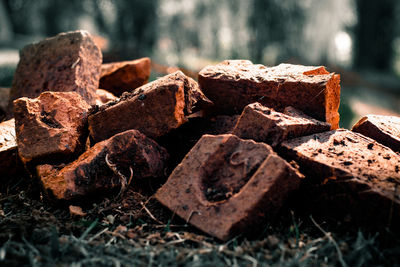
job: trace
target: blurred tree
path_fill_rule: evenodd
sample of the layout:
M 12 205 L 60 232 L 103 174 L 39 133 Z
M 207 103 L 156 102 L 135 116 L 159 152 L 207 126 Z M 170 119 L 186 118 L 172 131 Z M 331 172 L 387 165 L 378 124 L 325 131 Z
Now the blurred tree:
M 354 60 L 355 66 L 360 69 L 373 69 L 385 71 L 390 71 L 392 66 L 392 62 L 394 54 L 393 43 L 395 37 L 396 21 L 396 13 L 395 13 L 397 1 L 395 0 L 382 0 L 378 1 L 374 0 L 356 0 L 356 8 L 358 15 L 358 22 L 355 29 L 355 56 Z

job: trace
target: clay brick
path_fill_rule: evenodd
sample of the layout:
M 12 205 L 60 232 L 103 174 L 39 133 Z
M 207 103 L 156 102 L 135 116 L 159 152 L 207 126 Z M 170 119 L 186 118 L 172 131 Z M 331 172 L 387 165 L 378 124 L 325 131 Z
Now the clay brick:
M 324 67 L 310 67 L 298 65 L 283 64 L 269 68 L 262 65 L 253 65 L 250 61 L 244 60 L 228 60 L 213 66 L 208 66 L 200 71 L 198 80 L 201 88 L 207 97 L 214 102 L 215 108 L 214 112 L 230 114 L 235 113 L 241 113 L 243 108 L 250 103 L 259 102 L 263 105 L 281 111 L 288 106 L 292 106 L 300 110 L 306 114 L 316 119 L 327 122 L 331 124 L 332 129 L 338 128 L 339 119 L 339 115 L 338 111 L 340 99 L 340 75 L 327 72 Z
M 119 97 L 123 92 L 128 91 L 132 91 L 136 88 L 141 86 L 148 82 L 150 76 L 151 68 L 151 61 L 148 57 L 135 60 L 102 64 L 101 69 L 101 74 L 100 83 L 99 87 L 108 91 Z
M 388 220 L 392 220 L 392 225 L 400 224 L 400 191 L 398 187 L 400 183 L 400 156 L 390 149 L 363 135 L 348 130 L 340 129 L 339 130 L 321 133 L 289 140 L 282 143 L 282 153 L 296 160 L 299 164 L 303 173 L 307 175 L 304 184 L 308 184 L 312 191 L 304 189 L 303 198 L 297 198 L 306 201 L 311 201 L 312 205 L 302 202 L 301 206 L 317 210 L 322 213 L 327 212 L 328 216 L 350 214 L 358 221 L 367 225 L 373 225 L 384 224 L 385 227 L 389 225 Z
M 156 199 L 182 218 L 201 230 L 222 240 L 226 240 L 237 234 L 253 229 L 256 223 L 266 216 L 272 216 L 278 211 L 288 194 L 299 186 L 302 175 L 288 163 L 273 152 L 272 148 L 266 144 L 255 142 L 251 140 L 243 140 L 231 134 L 213 136 L 209 135 L 204 135 L 171 174 L 168 180 L 156 193 Z
M 96 100 L 96 105 L 100 106 L 107 103 L 111 101 L 114 101 L 118 98 L 111 93 L 105 90 L 101 89 L 97 89 L 96 92 L 97 97 Z
M 89 115 L 89 128 L 90 134 L 95 142 L 101 141 L 117 133 L 130 129 L 138 129 L 147 136 L 151 138 L 157 138 L 187 122 L 187 116 L 203 108 L 211 103 L 203 94 L 194 80 L 185 76 L 182 72 L 178 71 L 145 85 L 130 93 L 126 93 L 118 100 L 103 106 L 96 113 Z
M 25 46 L 20 52 L 20 59 L 15 73 L 10 95 L 8 110 L 10 118 L 12 115 L 13 101 L 18 98 L 23 97 L 34 98 L 39 96 L 43 91 L 53 91 L 64 92 L 73 91 L 79 93 L 89 104 L 94 104 L 96 99 L 96 90 L 99 84 L 100 72 L 102 57 L 100 49 L 96 46 L 88 32 L 84 31 L 77 31 L 73 32 L 61 33 L 54 37 L 46 39 L 40 42 Z
M 8 178 L 7 176 L 15 174 L 20 166 L 19 161 L 17 149 L 17 144 L 15 134 L 15 125 L 14 118 L 10 120 L 6 121 L 0 123 L 0 178 Z
M 367 115 L 362 118 L 353 126 L 352 131 L 360 133 L 373 139 L 397 152 L 400 152 L 400 117 L 395 116 L 373 115 Z
M 132 183 L 139 179 L 158 177 L 164 176 L 165 162 L 168 156 L 165 149 L 160 146 L 155 142 L 136 130 L 129 130 L 114 136 L 104 141 L 98 143 L 82 154 L 78 159 L 71 163 L 60 169 L 55 166 L 47 165 L 41 165 L 37 167 L 37 172 L 44 189 L 49 197 L 59 200 L 70 200 L 92 196 L 101 192 L 109 192 L 113 189 L 119 188 L 127 186 L 132 173 Z
M 60 161 L 65 162 L 77 156 L 84 151 L 87 135 L 87 113 L 90 107 L 83 99 L 80 95 L 74 92 L 44 92 L 38 98 L 30 99 L 25 97 L 14 100 L 14 109 L 17 141 L 19 155 L 25 164 L 29 163 L 36 164 L 48 160 L 52 162 Z
M 258 103 L 254 103 L 246 106 L 243 111 L 232 133 L 241 138 L 248 139 L 252 139 L 258 142 L 264 142 L 274 147 L 275 147 L 285 140 L 320 132 L 329 131 L 331 127 L 329 123 L 319 121 L 307 116 L 301 112 L 291 107 L 286 107 L 284 113 L 277 112 Z

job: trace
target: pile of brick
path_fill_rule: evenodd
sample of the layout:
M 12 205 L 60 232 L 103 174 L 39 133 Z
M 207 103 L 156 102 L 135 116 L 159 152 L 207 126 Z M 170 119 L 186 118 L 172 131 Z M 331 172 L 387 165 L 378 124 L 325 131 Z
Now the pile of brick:
M 371 115 L 362 119 L 350 130 L 339 129 L 340 75 L 328 72 L 325 68 L 285 64 L 274 67 L 253 64 L 246 60 L 228 60 L 200 71 L 197 82 L 178 71 L 148 83 L 151 69 L 150 58 L 102 64 L 102 54 L 87 32 L 77 31 L 61 34 L 23 48 L 10 93 L 7 121 L 0 124 L 0 164 L 1 180 L 23 171 L 39 181 L 47 198 L 56 201 L 74 201 L 109 194 L 124 193 L 129 185 L 143 179 L 159 179 L 163 183 L 155 193 L 156 199 L 190 224 L 221 240 L 252 230 L 263 221 L 272 219 L 291 198 L 300 208 L 342 216 L 351 215 L 360 220 L 379 222 L 385 226 L 398 224 L 400 219 L 400 157 L 397 153 L 400 148 L 400 118 Z

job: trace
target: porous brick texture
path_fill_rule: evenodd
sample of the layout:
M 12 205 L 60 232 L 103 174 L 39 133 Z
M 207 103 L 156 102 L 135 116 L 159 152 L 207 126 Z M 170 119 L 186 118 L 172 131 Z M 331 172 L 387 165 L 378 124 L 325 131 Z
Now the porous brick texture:
M 290 192 L 298 187 L 302 176 L 297 170 L 273 152 L 272 148 L 266 144 L 255 142 L 251 140 L 243 140 L 231 134 L 213 136 L 209 135 L 204 135 L 171 174 L 167 181 L 157 192 L 155 196 L 165 206 L 185 220 L 203 231 L 222 240 L 227 240 L 237 234 L 251 229 L 267 216 L 273 216 L 279 209 Z
M 130 130 L 116 135 L 111 138 L 96 144 L 84 153 L 75 161 L 63 167 L 59 167 L 46 164 L 37 166 L 37 172 L 44 189 L 47 194 L 51 199 L 62 200 L 72 200 L 91 196 L 95 196 L 102 193 L 108 193 L 113 189 L 123 188 L 129 185 L 131 181 L 156 177 L 163 177 L 168 154 L 165 149 L 152 140 L 136 130 Z
M 131 93 L 125 93 L 119 100 L 115 101 L 101 107 L 99 111 L 89 116 L 89 126 L 90 134 L 94 141 L 98 142 L 110 137 L 117 133 L 130 129 L 138 129 L 147 136 L 151 138 L 158 138 L 188 121 L 187 116 L 212 104 L 203 94 L 194 80 L 185 76 L 182 72 L 178 71 L 145 85 L 137 89 Z
M 102 64 L 101 69 L 101 75 L 99 87 L 108 91 L 112 93 L 117 96 L 121 96 L 123 92 L 132 91 L 136 88 L 141 86 L 148 82 L 150 76 L 151 70 L 151 61 L 148 57 L 130 61 L 117 62 Z
M 303 173 L 307 175 L 306 181 L 310 188 L 303 188 L 302 206 L 319 212 L 324 211 L 331 217 L 338 213 L 342 215 L 349 214 L 356 220 L 369 225 L 383 224 L 384 227 L 400 223 L 400 192 L 399 188 L 400 182 L 400 156 L 390 149 L 373 140 L 358 133 L 342 129 L 331 131 L 285 141 L 282 145 L 282 152 L 298 162 Z M 310 199 L 313 204 L 306 204 Z
M 395 151 L 400 153 L 400 117 L 395 116 L 373 115 L 367 115 L 362 118 L 353 126 L 352 131 L 360 133 L 373 139 L 389 147 Z
M 46 39 L 40 42 L 25 46 L 20 52 L 20 60 L 16 69 L 11 89 L 8 109 L 9 111 L 8 117 L 12 116 L 13 101 L 18 98 L 23 97 L 34 98 L 39 96 L 43 91 L 55 91 L 62 92 L 73 91 L 79 93 L 89 104 L 94 104 L 96 99 L 96 89 L 98 89 L 102 56 L 100 49 L 95 45 L 90 34 L 85 31 L 75 31 L 60 34 L 54 37 Z
M 329 131 L 332 126 L 328 123 L 319 121 L 314 119 L 291 107 L 286 107 L 284 113 L 277 112 L 258 103 L 252 103 L 245 107 L 232 133 L 241 138 L 248 139 L 252 139 L 259 142 L 264 142 L 274 147 L 275 147 L 285 140 L 320 132 Z
M 226 60 L 219 64 L 206 67 L 200 71 L 198 78 L 201 89 L 210 100 L 214 102 L 215 112 L 222 113 L 233 113 L 240 114 L 245 106 L 255 102 L 259 102 L 268 107 L 273 108 L 278 111 L 282 111 L 286 106 L 292 106 L 302 111 L 306 114 L 316 119 L 330 123 L 332 129 L 338 128 L 339 120 L 339 115 L 338 111 L 340 100 L 340 75 L 326 71 L 324 67 L 316 67 L 286 64 L 281 64 L 275 67 L 266 67 L 262 65 L 255 65 L 251 62 L 247 60 Z
M 83 99 L 80 95 L 74 92 L 44 92 L 38 98 L 32 99 L 24 97 L 14 101 L 15 126 L 19 154 L 22 160 L 25 164 L 30 163 L 35 164 L 48 161 L 53 162 L 58 161 L 65 162 L 72 159 L 83 152 L 88 134 L 87 127 L 87 115 L 90 107 Z

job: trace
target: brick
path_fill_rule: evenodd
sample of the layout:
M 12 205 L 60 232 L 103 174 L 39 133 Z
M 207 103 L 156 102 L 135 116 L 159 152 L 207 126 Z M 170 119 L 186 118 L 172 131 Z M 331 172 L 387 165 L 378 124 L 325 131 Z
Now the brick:
M 90 134 L 94 141 L 98 142 L 106 139 L 117 133 L 130 129 L 135 129 L 139 130 L 147 136 L 154 139 L 159 137 L 165 134 L 187 122 L 187 116 L 203 108 L 211 103 L 203 94 L 194 80 L 185 76 L 181 71 L 176 72 L 144 85 L 133 92 L 124 94 L 120 99 L 103 106 L 96 112 L 89 116 L 89 128 Z
M 96 105 L 100 106 L 107 103 L 111 101 L 114 101 L 118 98 L 111 93 L 105 90 L 101 89 L 97 89 L 96 92 L 97 97 L 96 100 Z
M 132 91 L 137 88 L 147 83 L 150 76 L 151 68 L 151 59 L 146 57 L 135 60 L 102 64 L 101 68 L 101 72 L 100 83 L 99 87 L 108 91 L 112 93 L 117 96 L 121 96 L 123 92 Z
M 298 65 L 282 64 L 275 67 L 266 67 L 262 65 L 255 65 L 246 60 L 226 60 L 219 64 L 212 66 L 208 66 L 201 70 L 198 78 L 201 89 L 210 100 L 214 102 L 215 112 L 227 114 L 237 113 L 238 115 L 246 105 L 257 102 L 281 112 L 286 106 L 291 106 L 316 119 L 330 123 L 332 129 L 338 128 L 339 119 L 339 115 L 338 111 L 340 99 L 340 75 L 327 72 L 324 67 L 311 67 Z
M 158 145 L 157 143 L 136 130 L 129 130 L 114 136 L 104 141 L 98 143 L 82 154 L 78 159 L 67 165 L 61 168 L 47 164 L 37 166 L 37 172 L 44 189 L 47 195 L 50 199 L 63 200 L 72 200 L 85 197 L 87 198 L 92 197 L 100 192 L 108 192 L 128 185 L 132 173 L 132 184 L 141 179 L 147 179 L 155 177 L 163 177 L 164 174 L 165 164 L 168 155 L 165 149 Z
M 31 163 L 33 165 L 47 161 L 54 162 L 58 161 L 65 162 L 74 158 L 78 155 L 83 152 L 88 134 L 87 127 L 87 114 L 90 107 L 83 99 L 80 95 L 74 92 L 44 92 L 38 98 L 30 99 L 25 97 L 14 100 L 14 109 L 17 141 L 19 155 L 25 164 Z
M 39 96 L 43 91 L 51 91 L 64 92 L 73 91 L 79 93 L 89 104 L 94 104 L 96 99 L 96 89 L 98 89 L 102 56 L 100 49 L 95 45 L 90 34 L 85 31 L 76 31 L 72 32 L 62 33 L 54 37 L 46 39 L 40 42 L 25 46 L 20 52 L 20 60 L 16 69 L 10 95 L 8 110 L 9 112 L 8 117 L 12 116 L 13 101 L 18 98 L 23 97 L 34 98 Z
M 397 152 L 400 152 L 400 117 L 395 116 L 373 115 L 367 115 L 362 118 L 353 126 L 352 131 L 360 133 L 373 139 Z
M 329 216 L 349 214 L 357 221 L 370 226 L 380 224 L 389 225 L 389 217 L 393 225 L 400 223 L 400 191 L 398 187 L 400 183 L 400 156 L 387 147 L 380 144 L 372 139 L 348 130 L 341 129 L 333 131 L 321 133 L 289 140 L 282 143 L 282 153 L 298 162 L 303 173 L 307 175 L 306 181 L 308 188 L 303 191 L 301 206 L 316 210 Z M 311 201 L 312 204 L 307 204 L 303 201 Z
M 275 147 L 285 140 L 320 132 L 329 131 L 331 127 L 329 123 L 319 121 L 314 119 L 291 107 L 285 108 L 284 113 L 277 112 L 270 108 L 263 106 L 259 103 L 252 103 L 245 107 L 232 133 L 241 138 L 248 139 L 252 139 L 258 142 L 264 142 L 274 147 Z
M 15 134 L 15 125 L 14 119 L 9 120 L 0 123 L 0 182 L 2 178 L 7 178 L 13 175 L 19 171 L 18 169 L 22 167 L 21 166 L 18 155 L 17 148 L 17 144 Z
M 226 240 L 237 234 L 250 230 L 254 230 L 255 225 L 266 216 L 273 216 L 279 209 L 290 192 L 298 187 L 302 176 L 299 172 L 274 152 L 270 146 L 250 140 L 243 140 L 231 134 L 213 136 L 209 135 L 204 135 L 175 169 L 166 182 L 155 194 L 157 200 L 182 218 L 201 230 L 221 240 Z

